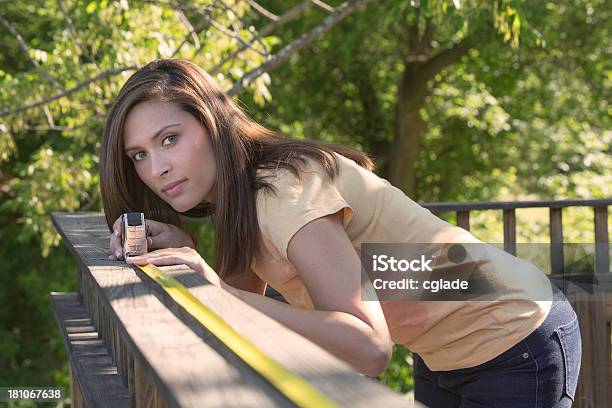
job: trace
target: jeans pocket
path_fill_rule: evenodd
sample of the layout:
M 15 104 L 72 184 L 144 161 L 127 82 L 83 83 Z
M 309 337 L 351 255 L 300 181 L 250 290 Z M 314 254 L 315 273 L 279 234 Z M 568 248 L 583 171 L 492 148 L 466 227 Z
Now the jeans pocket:
M 574 401 L 576 391 L 581 362 L 581 355 L 582 349 L 580 333 L 578 319 L 576 318 L 570 322 L 556 329 L 555 332 L 559 339 L 563 358 L 565 379 L 564 392 Z

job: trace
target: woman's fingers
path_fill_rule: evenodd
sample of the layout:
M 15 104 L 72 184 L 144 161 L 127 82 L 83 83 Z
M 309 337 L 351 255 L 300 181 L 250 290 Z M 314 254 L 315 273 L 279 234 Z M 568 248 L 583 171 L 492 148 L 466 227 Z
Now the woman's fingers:
M 152 236 L 156 236 L 160 234 L 161 234 L 167 230 L 167 224 L 160 222 L 152 220 L 146 219 L 145 222 L 147 231 L 147 235 Z
M 147 237 L 151 238 L 147 240 L 148 248 L 149 252 L 153 249 L 166 248 L 174 245 L 174 237 L 170 234 L 170 230 L 169 225 L 164 223 L 152 220 L 146 220 Z
M 146 219 L 147 252 L 150 253 L 159 249 L 165 249 L 180 246 L 193 246 L 191 243 L 192 241 L 187 232 L 175 226 L 154 220 Z M 113 230 L 111 234 L 110 243 L 111 254 L 108 259 L 114 260 L 123 259 L 123 254 L 121 240 L 121 236 L 123 227 L 121 216 L 113 223 Z
M 145 264 L 152 264 L 160 266 L 170 265 L 174 265 L 180 263 L 184 263 L 184 261 L 176 258 L 172 256 L 155 256 L 151 257 L 128 257 L 126 261 L 127 263 L 132 264 L 144 265 Z
M 114 260 L 122 258 L 121 239 L 121 233 L 122 229 L 121 218 L 120 216 L 113 224 L 113 230 L 111 233 L 110 242 L 111 256 L 108 258 Z
M 127 257 L 126 262 L 129 263 L 137 263 L 145 261 L 147 262 L 151 259 L 162 257 L 167 250 L 167 248 L 148 252 L 148 253 L 141 255 Z
M 117 218 L 113 225 L 113 231 L 121 231 L 121 221 L 122 217 L 121 216 Z
M 146 263 L 154 263 L 157 265 L 172 265 L 181 263 L 191 264 L 193 260 L 193 255 L 190 248 L 164 248 L 141 255 L 127 258 L 126 263 L 133 263 L 141 264 Z

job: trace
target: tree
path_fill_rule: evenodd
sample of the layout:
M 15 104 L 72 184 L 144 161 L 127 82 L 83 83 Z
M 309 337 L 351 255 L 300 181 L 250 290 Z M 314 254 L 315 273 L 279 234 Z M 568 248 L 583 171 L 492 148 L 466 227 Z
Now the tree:
M 332 9 L 296 42 L 283 44 L 276 55 L 271 53 L 272 46 L 281 42 L 273 31 L 307 12 L 316 2 L 307 1 L 273 16 L 252 1 L 147 1 L 143 2 L 113 1 L 48 1 L 42 2 L 0 2 L 0 40 L 3 45 L 0 55 L 0 218 L 2 245 L 0 249 L 0 300 L 5 306 L 0 313 L 0 385 L 67 384 L 67 370 L 62 344 L 57 337 L 48 295 L 50 291 L 66 291 L 75 289 L 73 260 L 62 246 L 49 217 L 51 211 L 102 210 L 98 187 L 98 153 L 105 115 L 121 85 L 134 70 L 153 59 L 173 57 L 189 59 L 212 73 L 222 88 L 236 92 L 245 87 L 251 89 L 254 103 L 262 104 L 269 99 L 267 71 L 281 64 L 301 47 L 311 43 L 368 0 L 360 0 L 343 3 Z
M 514 1 L 476 2 L 404 2 L 388 0 L 369 4 L 362 14 L 349 17 L 330 35 L 293 58 L 290 63 L 276 73 L 270 89 L 274 98 L 262 114 L 256 106 L 250 108 L 263 121 L 292 135 L 344 141 L 361 147 L 376 157 L 379 173 L 414 198 L 422 200 L 491 199 L 510 194 L 538 194 L 548 197 L 573 196 L 587 180 L 601 180 L 610 168 L 609 117 L 603 101 L 610 82 L 605 79 L 610 65 L 604 51 L 607 37 L 606 19 L 609 13 L 603 2 L 568 2 L 558 5 Z M 303 19 L 286 26 L 282 35 L 289 38 L 309 24 Z M 589 193 L 579 194 L 600 197 L 611 193 L 595 181 Z M 296 81 L 302 83 L 297 96 L 292 84 Z M 266 3 L 272 9 L 274 1 Z M 566 186 L 560 184 L 575 179 Z

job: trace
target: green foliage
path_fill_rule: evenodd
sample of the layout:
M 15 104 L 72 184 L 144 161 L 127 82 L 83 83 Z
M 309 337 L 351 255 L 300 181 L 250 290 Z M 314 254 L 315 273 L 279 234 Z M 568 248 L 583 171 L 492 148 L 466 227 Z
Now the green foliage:
M 375 156 L 383 177 L 397 125 L 398 86 L 407 66 L 423 57 L 437 54 L 463 41 L 470 49 L 460 60 L 442 69 L 428 82 L 428 97 L 419 111 L 427 126 L 418 149 L 416 198 L 422 201 L 484 200 L 532 198 L 595 198 L 612 196 L 610 110 L 609 8 L 605 1 L 526 2 L 517 0 L 386 0 L 374 1 L 273 72 L 262 76 L 240 95 L 240 101 L 259 122 L 297 138 L 311 138 L 357 146 Z M 205 0 L 185 2 L 49 1 L 36 2 L 0 2 L 0 15 L 20 34 L 29 51 L 24 52 L 18 39 L 0 24 L 0 112 L 59 95 L 101 73 L 124 67 L 125 71 L 109 75 L 42 106 L 0 118 L 0 304 L 0 385 L 67 385 L 66 357 L 50 309 L 48 292 L 75 290 L 74 260 L 61 245 L 48 216 L 53 211 L 102 210 L 98 187 L 98 154 L 105 115 L 116 94 L 133 69 L 157 57 L 187 58 L 211 72 L 223 89 L 265 60 L 265 49 L 274 52 L 318 23 L 328 13 L 317 6 L 271 35 L 254 41 L 257 31 L 269 22 L 249 9 L 248 2 L 228 1 L 226 8 Z M 412 390 L 411 353 L 396 345 L 391 365 L 379 379 L 400 392 Z M 519 214 L 518 242 L 544 242 L 548 228 L 541 213 Z M 592 215 L 578 212 L 563 218 L 568 241 L 592 240 Z M 500 215 L 485 212 L 472 216 L 475 234 L 485 241 L 500 242 L 501 222 Z M 209 223 L 191 222 L 186 227 L 198 237 L 198 249 L 212 265 L 213 234 Z M 297 2 L 257 1 L 279 15 Z M 238 38 L 229 37 L 210 24 L 206 14 L 221 27 L 233 27 L 239 32 Z M 234 57 L 245 41 L 255 44 Z M 186 21 L 202 32 L 192 35 Z
M 48 1 L 40 2 L 0 2 L 0 15 L 9 26 L 0 25 L 0 40 L 3 46 L 0 56 L 0 111 L 7 111 L 57 95 L 62 95 L 95 76 L 121 67 L 127 70 L 105 76 L 37 108 L 0 117 L 0 239 L 0 301 L 4 306 L 0 313 L 0 386 L 53 385 L 68 387 L 68 373 L 64 351 L 52 314 L 49 291 L 75 291 L 75 262 L 61 244 L 50 218 L 51 211 L 102 210 L 99 194 L 98 154 L 105 115 L 121 86 L 134 69 L 156 58 L 172 56 L 189 59 L 210 71 L 217 66 L 215 77 L 222 87 L 228 88 L 236 78 L 264 62 L 263 48 L 272 46 L 278 40 L 271 36 L 260 39 L 252 47 L 233 58 L 223 58 L 239 49 L 241 42 L 236 38 L 229 37 L 212 27 L 202 30 L 206 10 L 220 27 L 241 25 L 249 11 L 247 2 L 228 2 L 229 8 L 212 7 L 209 1 L 189 1 L 179 7 L 167 2 L 89 1 Z M 270 97 L 266 84 L 266 76 L 253 83 L 254 100 L 260 104 Z M 212 247 L 209 228 L 199 241 L 203 254 L 210 254 Z M 250 40 L 258 33 L 245 27 L 240 32 L 241 40 Z M 189 25 L 202 31 L 199 35 L 189 33 Z M 18 38 L 10 29 L 18 32 Z
M 393 353 L 392 358 L 385 372 L 378 377 L 379 381 L 394 390 L 404 394 L 412 391 L 414 387 L 413 374 L 413 360 L 412 353 L 404 346 L 397 344 L 393 346 Z

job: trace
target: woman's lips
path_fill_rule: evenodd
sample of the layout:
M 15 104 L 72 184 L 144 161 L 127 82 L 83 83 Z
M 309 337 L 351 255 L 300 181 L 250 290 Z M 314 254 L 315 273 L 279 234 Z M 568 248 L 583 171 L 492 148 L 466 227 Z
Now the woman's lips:
M 165 194 L 170 197 L 175 197 L 179 195 L 182 191 L 187 179 L 180 181 L 177 185 L 176 185 L 171 188 L 164 191 L 164 195 Z

